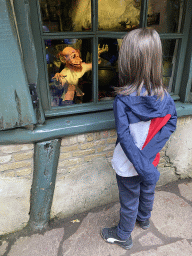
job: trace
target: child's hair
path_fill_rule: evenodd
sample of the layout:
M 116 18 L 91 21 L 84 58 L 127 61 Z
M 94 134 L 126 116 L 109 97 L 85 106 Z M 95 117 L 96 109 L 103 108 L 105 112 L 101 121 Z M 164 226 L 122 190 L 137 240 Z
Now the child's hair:
M 166 91 L 163 85 L 162 76 L 162 47 L 160 38 L 158 33 L 153 29 L 144 28 L 141 28 L 130 31 L 124 38 L 120 49 L 118 62 L 119 74 L 119 87 L 115 88 L 116 93 L 126 95 L 128 95 L 137 90 L 137 94 L 139 96 L 144 85 L 146 91 L 145 95 L 157 95 L 157 97 L 163 99 L 165 91 Z

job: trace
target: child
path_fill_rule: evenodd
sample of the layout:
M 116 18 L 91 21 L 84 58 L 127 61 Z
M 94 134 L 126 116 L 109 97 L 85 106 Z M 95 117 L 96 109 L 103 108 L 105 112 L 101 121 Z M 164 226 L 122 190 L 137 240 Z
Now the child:
M 120 220 L 118 226 L 110 228 L 104 228 L 101 234 L 104 240 L 108 242 L 117 244 L 125 249 L 130 249 L 132 246 L 131 231 L 132 233 L 136 220 L 142 229 L 147 229 L 150 225 L 149 221 L 153 205 L 155 187 L 160 175 L 156 167 L 160 161 L 159 152 L 176 128 L 177 116 L 174 102 L 164 87 L 162 81 L 162 48 L 160 38 L 157 32 L 153 29 L 141 28 L 129 32 L 124 38 L 120 49 L 118 62 L 119 72 L 120 87 L 116 88 L 117 95 L 114 101 L 114 111 L 117 134 L 117 141 L 112 161 L 113 168 L 116 172 L 120 203 L 121 207 L 120 212 Z

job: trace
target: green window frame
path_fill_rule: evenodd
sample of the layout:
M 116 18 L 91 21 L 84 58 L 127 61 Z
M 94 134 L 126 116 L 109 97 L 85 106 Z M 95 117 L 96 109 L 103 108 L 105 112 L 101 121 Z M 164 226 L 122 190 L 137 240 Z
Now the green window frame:
M 97 61 L 98 57 L 98 38 L 122 38 L 127 32 L 101 31 L 98 30 L 98 0 L 92 0 L 92 30 L 84 32 L 61 32 L 47 33 L 42 31 L 40 5 L 38 0 L 30 0 L 31 17 L 33 17 L 32 24 L 33 35 L 36 48 L 39 73 L 39 88 L 41 100 L 45 115 L 46 118 L 58 116 L 64 116 L 72 114 L 88 113 L 92 112 L 112 110 L 112 101 L 106 102 L 98 102 L 98 66 Z M 47 73 L 44 40 L 53 39 L 64 39 L 67 38 L 90 38 L 93 43 L 92 51 L 93 57 L 93 95 L 93 103 L 76 104 L 70 107 L 52 108 L 50 107 L 48 83 L 47 80 Z M 181 97 L 182 92 L 181 88 L 182 72 L 184 65 L 188 39 L 191 16 L 191 1 L 184 1 L 185 9 L 185 15 L 183 21 L 183 26 L 182 33 L 168 33 L 160 34 L 161 40 L 177 40 L 179 49 L 177 55 L 177 60 L 175 64 L 175 68 L 173 69 L 174 87 L 172 90 L 171 94 L 174 100 L 178 100 L 181 98 L 186 102 L 186 97 Z M 142 0 L 141 2 L 140 27 L 147 27 L 148 0 Z
M 98 0 L 92 0 L 92 31 L 84 32 L 66 32 L 43 34 L 41 30 L 40 15 L 38 0 L 11 0 L 12 6 L 14 6 L 15 12 L 10 11 L 10 18 L 5 11 L 6 17 L 1 22 L 5 21 L 11 24 L 14 16 L 18 29 L 17 34 L 19 39 L 10 36 L 10 43 L 17 41 L 17 47 L 11 49 L 18 52 L 21 48 L 20 58 L 22 65 L 22 72 L 18 71 L 14 77 L 9 77 L 11 79 L 9 83 L 1 73 L 5 83 L 2 83 L 2 106 L 6 105 L 9 100 L 7 100 L 7 94 L 12 95 L 9 91 L 13 90 L 12 84 L 14 84 L 15 88 L 19 95 L 23 95 L 20 108 L 14 109 L 21 109 L 24 117 L 29 116 L 32 120 L 27 121 L 27 123 L 19 122 L 14 118 L 23 117 L 16 113 L 13 120 L 11 115 L 7 113 L 7 108 L 1 108 L 3 117 L 5 117 L 9 120 L 14 121 L 9 127 L 4 125 L 0 138 L 0 144 L 25 143 L 38 142 L 82 133 L 91 132 L 115 128 L 115 124 L 112 106 L 113 101 L 103 102 L 98 102 L 97 98 L 98 88 L 98 66 L 97 62 L 98 44 L 98 38 L 120 38 L 124 36 L 125 32 L 97 31 L 98 21 L 97 12 L 98 4 Z M 94 102 L 81 104 L 64 108 L 50 109 L 48 103 L 49 91 L 46 82 L 46 73 L 44 39 L 55 38 L 77 38 L 92 38 L 93 42 L 93 68 Z M 185 15 L 183 21 L 183 29 L 181 33 L 172 33 L 160 34 L 161 40 L 178 40 L 179 49 L 173 77 L 174 77 L 172 95 L 175 101 L 178 117 L 188 115 L 192 115 L 192 22 L 192 0 L 185 0 Z M 37 83 L 37 92 L 40 99 L 38 108 L 33 108 L 28 86 L 29 83 Z M 148 0 L 141 0 L 141 6 L 140 27 L 147 27 L 147 20 Z M 3 56 L 12 56 L 6 51 L 10 48 L 5 46 L 2 50 Z M 25 77 L 25 82 L 17 84 L 18 77 Z M 2 31 L 7 33 L 7 27 L 2 23 Z M 27 129 L 19 128 L 21 126 L 32 125 Z M 3 8 L 11 10 L 6 4 Z M 11 59 L 10 66 L 15 65 Z M 29 103 L 30 111 L 25 105 Z M 4 4 L 10 1 L 3 0 Z M 4 93 L 6 87 L 8 93 Z M 18 128 L 16 129 L 8 129 L 10 128 Z M 10 108 L 12 114 L 12 109 Z

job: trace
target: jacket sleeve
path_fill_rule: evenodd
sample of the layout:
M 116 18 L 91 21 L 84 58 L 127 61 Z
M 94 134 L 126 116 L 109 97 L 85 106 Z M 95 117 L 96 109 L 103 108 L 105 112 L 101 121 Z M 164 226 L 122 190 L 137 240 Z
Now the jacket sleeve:
M 142 181 L 148 184 L 154 184 L 158 181 L 160 174 L 156 167 L 152 163 L 151 159 L 156 155 L 153 151 L 153 147 L 157 143 L 156 139 L 162 141 L 163 136 L 164 138 L 164 145 L 167 140 L 172 132 L 173 128 L 172 125 L 172 121 L 167 123 L 168 125 L 164 127 L 162 131 L 157 134 L 158 136 L 153 141 L 153 139 L 149 142 L 149 146 L 144 148 L 146 150 L 141 150 L 136 146 L 130 133 L 129 125 L 129 121 L 126 113 L 127 111 L 126 107 L 123 102 L 122 102 L 116 97 L 114 104 L 114 112 L 117 132 L 118 140 L 120 143 L 123 150 L 127 157 L 132 163 L 140 177 Z M 164 130 L 169 129 L 169 124 L 171 128 L 172 127 L 168 133 L 164 136 Z M 163 143 L 159 143 L 159 148 L 164 147 Z
M 176 127 L 177 119 L 177 115 L 176 110 L 174 105 L 173 110 L 173 112 L 170 119 L 169 120 L 154 137 L 148 143 L 143 149 L 142 151 L 145 155 L 150 161 L 152 163 L 157 154 L 164 146 L 170 137 L 173 132 L 175 131 Z

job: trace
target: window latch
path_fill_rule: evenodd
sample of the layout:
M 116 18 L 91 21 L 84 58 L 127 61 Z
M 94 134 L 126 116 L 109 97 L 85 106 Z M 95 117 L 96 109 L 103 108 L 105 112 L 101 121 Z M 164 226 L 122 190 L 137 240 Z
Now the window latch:
M 29 86 L 29 88 L 31 96 L 32 102 L 34 109 L 38 108 L 39 106 L 39 100 L 37 92 L 36 85 L 35 83 L 30 83 Z

